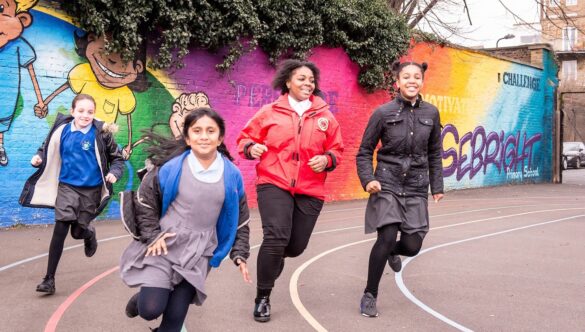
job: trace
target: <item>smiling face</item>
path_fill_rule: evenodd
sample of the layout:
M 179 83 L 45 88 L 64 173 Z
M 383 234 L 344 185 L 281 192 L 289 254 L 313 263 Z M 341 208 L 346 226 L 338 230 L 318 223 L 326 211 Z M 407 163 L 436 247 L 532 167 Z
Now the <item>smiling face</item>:
M 77 129 L 82 129 L 92 124 L 93 120 L 95 116 L 95 106 L 94 102 L 88 99 L 82 99 L 77 101 L 76 102 L 74 108 L 70 110 L 71 114 L 74 118 L 74 124 Z
M 423 85 L 423 74 L 421 68 L 415 65 L 407 65 L 399 72 L 398 76 L 397 85 L 403 98 L 412 102 L 416 101 L 418 95 Z
M 16 15 L 16 3 L 12 0 L 0 0 L 0 47 L 4 46 L 9 42 L 19 37 L 25 28 L 29 26 L 32 22 L 32 18 L 28 12 L 21 12 Z
M 200 160 L 214 160 L 217 153 L 217 147 L 222 143 L 223 139 L 218 124 L 213 119 L 205 115 L 192 123 L 188 130 L 188 134 L 185 138 L 186 144 L 191 147 L 191 149 L 195 155 Z
M 298 68 L 293 71 L 290 79 L 286 83 L 288 90 L 289 95 L 298 101 L 303 101 L 309 98 L 312 94 L 315 88 L 315 81 L 313 73 L 308 67 L 303 66 Z
M 104 36 L 97 37 L 91 34 L 88 37 L 88 43 L 86 51 L 86 56 L 94 73 L 98 79 L 99 83 L 106 87 L 113 88 L 118 88 L 129 84 L 135 81 L 137 77 L 144 69 L 142 61 L 138 60 L 134 62 L 124 62 L 119 53 L 114 53 L 106 54 Z

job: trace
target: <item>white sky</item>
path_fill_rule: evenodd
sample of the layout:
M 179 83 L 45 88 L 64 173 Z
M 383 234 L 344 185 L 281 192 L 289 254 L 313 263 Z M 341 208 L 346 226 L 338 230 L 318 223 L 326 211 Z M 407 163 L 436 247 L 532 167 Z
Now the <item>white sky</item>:
M 449 17 L 445 21 L 456 23 L 461 29 L 461 35 L 466 38 L 455 36 L 448 38 L 451 42 L 470 47 L 480 47 L 482 46 L 486 48 L 495 47 L 498 39 L 509 33 L 514 34 L 516 38 L 505 40 L 501 40 L 497 46 L 511 46 L 521 44 L 520 40 L 520 36 L 534 35 L 540 32 L 528 27 L 524 25 L 503 7 L 499 0 L 467 0 L 467 4 L 470 12 L 472 25 L 470 25 L 467 15 L 463 9 L 463 0 L 457 0 L 460 4 L 446 7 L 444 6 L 437 8 L 436 13 L 442 17 Z M 539 18 L 539 11 L 538 6 L 535 0 L 500 0 L 503 4 L 516 14 L 523 20 L 530 23 L 536 23 L 534 26 L 540 31 Z M 418 28 L 429 31 L 423 24 Z

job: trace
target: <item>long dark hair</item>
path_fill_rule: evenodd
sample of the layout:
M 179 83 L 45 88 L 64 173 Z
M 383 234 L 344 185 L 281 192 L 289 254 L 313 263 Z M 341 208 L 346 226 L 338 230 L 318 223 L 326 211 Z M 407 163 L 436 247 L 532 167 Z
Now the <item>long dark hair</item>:
M 159 134 L 151 130 L 145 133 L 142 137 L 148 146 L 145 149 L 151 162 L 156 166 L 161 166 L 168 161 L 177 156 L 180 155 L 190 148 L 183 138 L 188 136 L 189 128 L 202 117 L 206 116 L 215 121 L 219 128 L 220 132 L 220 137 L 225 138 L 225 120 L 214 110 L 207 107 L 201 107 L 190 112 L 185 118 L 181 137 L 177 139 Z M 223 141 L 216 149 L 223 155 L 231 161 L 235 161 Z
M 272 82 L 272 87 L 275 89 L 280 90 L 282 95 L 283 95 L 289 92 L 286 82 L 291 79 L 294 71 L 299 68 L 303 67 L 307 67 L 312 71 L 314 79 L 315 88 L 312 94 L 320 96 L 322 95 L 319 86 L 320 75 L 320 71 L 317 66 L 313 63 L 308 61 L 303 61 L 295 59 L 289 59 L 282 62 L 278 68 Z

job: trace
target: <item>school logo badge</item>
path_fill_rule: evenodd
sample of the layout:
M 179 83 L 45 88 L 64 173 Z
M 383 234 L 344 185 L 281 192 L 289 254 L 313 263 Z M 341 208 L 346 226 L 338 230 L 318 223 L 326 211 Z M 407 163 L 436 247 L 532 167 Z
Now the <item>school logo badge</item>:
M 81 142 L 81 146 L 83 150 L 88 151 L 91 147 L 91 142 L 88 140 L 84 140 Z
M 321 131 L 327 131 L 329 124 L 329 120 L 326 118 L 320 117 L 317 121 L 318 126 Z

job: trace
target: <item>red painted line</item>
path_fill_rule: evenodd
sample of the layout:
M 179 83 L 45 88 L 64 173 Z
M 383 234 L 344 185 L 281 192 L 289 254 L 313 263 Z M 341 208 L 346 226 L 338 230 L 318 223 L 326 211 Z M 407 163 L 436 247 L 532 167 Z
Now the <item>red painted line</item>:
M 91 280 L 73 292 L 57 309 L 50 318 L 47 323 L 45 327 L 44 332 L 55 332 L 58 324 L 61 318 L 65 312 L 71 305 L 81 294 L 92 286 L 100 280 L 119 269 L 119 267 L 115 267 L 111 269 L 102 273 Z

